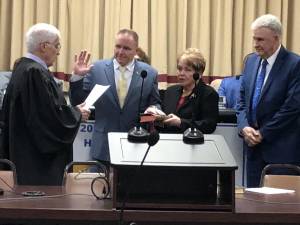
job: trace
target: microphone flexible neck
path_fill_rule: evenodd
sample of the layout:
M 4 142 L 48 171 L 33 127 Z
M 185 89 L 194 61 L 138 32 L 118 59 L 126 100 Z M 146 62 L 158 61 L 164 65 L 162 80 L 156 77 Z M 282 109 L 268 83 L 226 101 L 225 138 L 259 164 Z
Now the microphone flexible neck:
M 141 106 L 142 98 L 143 94 L 144 80 L 146 78 L 142 77 L 142 83 L 141 87 L 140 96 L 138 108 L 138 127 L 140 127 L 141 123 L 140 125 L 140 120 Z
M 155 145 L 159 140 L 159 133 L 156 131 L 154 131 L 154 132 L 150 134 L 147 141 L 148 145 L 148 147 L 140 164 L 138 168 L 137 166 L 131 179 L 127 189 L 126 190 L 125 194 L 120 211 L 119 224 L 120 225 L 124 224 L 123 223 L 123 220 L 124 210 L 126 202 L 128 199 L 130 191 L 131 190 L 134 183 L 134 181 L 141 171 L 142 167 L 151 147 Z

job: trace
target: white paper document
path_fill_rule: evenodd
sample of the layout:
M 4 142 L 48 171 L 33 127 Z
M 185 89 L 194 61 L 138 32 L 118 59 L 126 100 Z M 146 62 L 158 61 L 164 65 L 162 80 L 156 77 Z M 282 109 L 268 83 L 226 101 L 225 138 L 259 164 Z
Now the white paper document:
M 85 102 L 86 103 L 84 107 L 85 109 L 89 109 L 92 108 L 93 105 L 103 94 L 110 86 L 110 85 L 105 86 L 97 84 L 96 84 L 86 99 Z
M 294 190 L 283 189 L 267 187 L 262 187 L 260 188 L 246 188 L 245 191 L 248 192 L 252 192 L 266 194 L 280 194 L 293 193 L 296 191 Z

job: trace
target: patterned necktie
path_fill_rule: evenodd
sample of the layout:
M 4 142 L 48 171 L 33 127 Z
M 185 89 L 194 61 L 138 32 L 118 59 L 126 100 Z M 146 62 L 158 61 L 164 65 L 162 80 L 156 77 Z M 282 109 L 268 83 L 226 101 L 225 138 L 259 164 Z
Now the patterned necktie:
M 266 67 L 268 64 L 267 60 L 263 59 L 261 69 L 258 75 L 257 75 L 255 87 L 253 96 L 252 101 L 252 107 L 251 111 L 252 117 L 252 122 L 254 123 L 258 122 L 256 120 L 256 110 L 257 106 L 260 96 L 264 81 L 266 73 Z
M 118 87 L 118 95 L 121 108 L 123 108 L 124 103 L 127 93 L 127 81 L 125 77 L 125 75 L 126 67 L 124 67 L 120 66 L 119 69 L 120 73 Z

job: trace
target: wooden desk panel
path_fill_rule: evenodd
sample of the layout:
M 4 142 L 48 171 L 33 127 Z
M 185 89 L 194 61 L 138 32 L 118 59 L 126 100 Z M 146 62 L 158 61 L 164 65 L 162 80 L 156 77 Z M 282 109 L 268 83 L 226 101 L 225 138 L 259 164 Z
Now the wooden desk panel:
M 61 195 L 54 197 L 38 197 L 29 199 L 25 199 L 19 195 L 7 193 L 0 199 L 0 224 L 7 222 L 11 223 L 54 224 L 65 223 L 80 224 L 117 224 L 120 213 L 112 208 L 112 200 L 96 200 L 93 196 L 79 195 L 63 195 L 64 193 L 60 187 L 17 187 L 17 193 L 27 190 L 38 190 L 46 192 L 49 195 Z M 300 224 L 300 197 L 294 194 L 269 196 L 250 193 L 236 195 L 236 213 L 224 212 L 188 211 L 132 210 L 128 210 L 124 211 L 124 221 L 134 221 L 139 224 L 219 224 L 217 223 L 227 224 Z M 282 202 L 290 204 L 280 204 L 274 202 Z M 269 203 L 264 203 L 261 201 L 269 201 Z

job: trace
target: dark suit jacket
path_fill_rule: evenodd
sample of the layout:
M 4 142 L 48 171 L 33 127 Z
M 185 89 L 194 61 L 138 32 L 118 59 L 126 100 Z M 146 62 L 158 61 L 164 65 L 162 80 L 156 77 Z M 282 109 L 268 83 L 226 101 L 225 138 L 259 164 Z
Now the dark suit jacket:
M 144 81 L 143 94 L 141 105 L 141 111 L 143 112 L 148 106 L 153 105 L 160 106 L 160 102 L 157 79 L 157 71 L 146 63 L 136 61 L 132 78 L 128 92 L 124 104 L 123 108 L 120 108 L 115 81 L 113 62 L 113 59 L 108 60 L 104 60 L 96 61 L 90 72 L 86 75 L 84 79 L 79 81 L 70 83 L 71 93 L 76 93 L 76 95 L 71 94 L 71 98 L 75 96 L 76 98 L 80 97 L 80 100 L 73 99 L 73 102 L 80 102 L 84 101 L 86 95 L 91 91 L 95 84 L 110 85 L 109 89 L 101 97 L 94 105 L 95 107 L 95 124 L 92 139 L 91 154 L 94 159 L 109 161 L 109 153 L 108 138 L 107 136 L 108 132 L 127 132 L 137 124 L 139 114 L 138 109 L 142 80 L 140 74 L 142 70 L 147 70 L 147 76 Z
M 255 151 L 261 151 L 265 161 L 271 163 L 300 163 L 300 152 L 299 148 L 300 144 L 300 57 L 297 55 L 288 51 L 282 46 L 270 73 L 266 83 L 262 91 L 260 99 L 257 106 L 257 118 L 258 128 L 263 137 L 263 142 L 254 147 Z M 237 113 L 239 133 L 246 126 L 254 127 L 250 120 L 251 116 L 250 108 L 257 74 L 261 59 L 256 53 L 248 56 L 243 73 L 243 78 L 241 86 L 240 101 Z M 249 151 L 250 154 L 254 151 Z M 252 148 L 246 147 L 250 150 Z
M 195 124 L 198 129 L 204 133 L 212 133 L 216 128 L 218 117 L 218 95 L 216 91 L 211 87 L 207 85 L 200 80 L 197 86 L 198 93 L 195 102 Z M 170 126 L 166 127 L 162 130 L 165 132 L 172 133 L 180 133 L 184 132 L 187 128 L 191 127 L 191 123 L 193 108 L 193 101 L 190 95 L 187 97 L 184 105 L 177 110 L 176 109 L 179 100 L 182 94 L 182 86 L 178 85 L 173 85 L 167 89 L 164 95 L 163 106 L 162 104 L 163 110 L 166 114 L 172 113 L 181 118 L 181 128 Z

